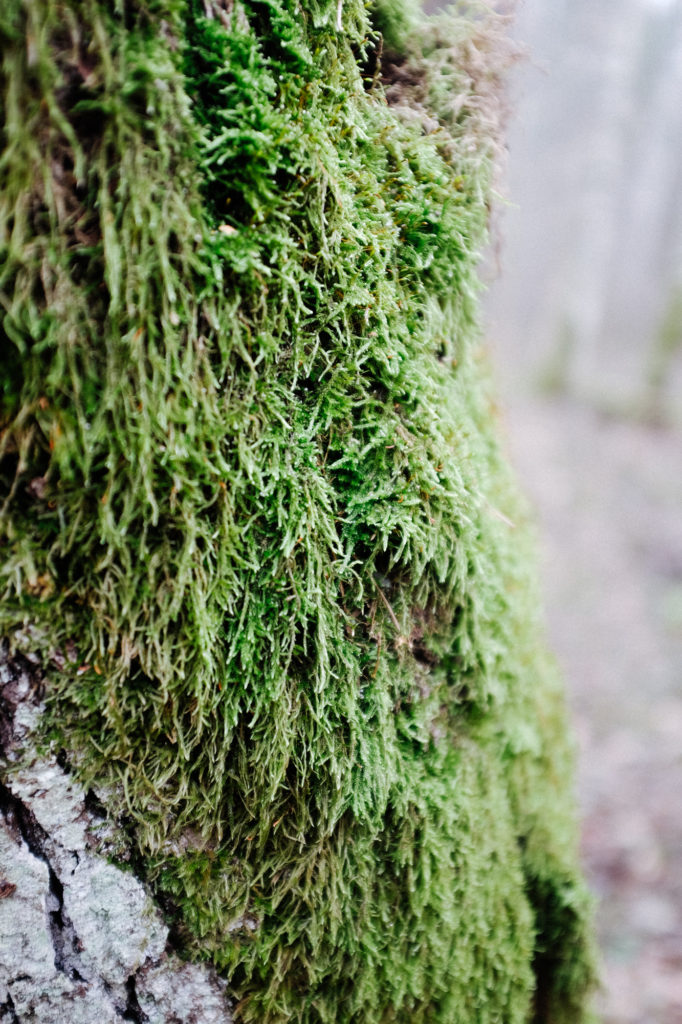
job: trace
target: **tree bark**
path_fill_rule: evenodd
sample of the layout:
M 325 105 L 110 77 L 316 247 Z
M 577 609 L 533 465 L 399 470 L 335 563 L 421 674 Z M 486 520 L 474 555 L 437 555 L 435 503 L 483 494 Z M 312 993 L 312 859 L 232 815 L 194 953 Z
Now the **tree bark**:
M 492 169 L 498 148 L 503 36 L 495 19 L 443 17 L 419 25 L 412 10 L 381 2 L 370 15 L 360 0 L 298 4 L 295 0 L 10 0 L 2 11 L 1 297 L 3 342 L 0 474 L 5 554 L 0 625 L 9 645 L 7 701 L 26 713 L 25 657 L 39 667 L 46 708 L 25 753 L 5 766 L 6 912 L 17 909 L 19 954 L 3 976 L 4 1016 L 22 1020 L 110 1019 L 293 1022 L 581 1021 L 592 977 L 589 915 L 576 856 L 570 753 L 559 688 L 539 628 L 525 518 L 495 439 L 494 412 L 478 347 L 476 264 L 486 234 Z

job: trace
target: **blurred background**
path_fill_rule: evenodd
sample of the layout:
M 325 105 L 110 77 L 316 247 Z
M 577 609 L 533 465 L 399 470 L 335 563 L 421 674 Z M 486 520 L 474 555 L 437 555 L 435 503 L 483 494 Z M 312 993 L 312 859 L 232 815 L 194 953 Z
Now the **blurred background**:
M 564 671 L 580 749 L 579 797 L 583 819 L 583 861 L 596 899 L 604 986 L 598 1005 L 605 1024 L 682 1024 L 682 0 L 524 0 L 512 32 L 527 54 L 512 76 L 513 97 L 498 270 L 487 297 L 486 331 L 491 340 L 505 440 L 537 518 L 547 619 L 553 645 Z

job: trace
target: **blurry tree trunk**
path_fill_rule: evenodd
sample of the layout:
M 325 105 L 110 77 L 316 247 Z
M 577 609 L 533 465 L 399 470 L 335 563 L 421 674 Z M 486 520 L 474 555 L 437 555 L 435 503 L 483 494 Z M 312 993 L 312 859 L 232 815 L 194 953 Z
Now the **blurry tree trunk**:
M 511 130 L 510 197 L 520 208 L 507 216 L 509 234 L 504 274 L 492 306 L 500 339 L 500 356 L 521 379 L 540 379 L 590 398 L 638 409 L 646 392 L 650 358 L 657 361 L 658 336 L 679 280 L 682 257 L 682 224 L 679 213 L 682 123 L 679 104 L 682 13 L 679 4 L 655 5 L 639 0 L 595 6 L 587 1 L 550 10 L 538 2 L 524 5 L 517 34 L 529 50 L 530 62 L 524 69 L 515 124 Z M 682 372 L 669 359 L 668 371 Z M 667 410 L 674 390 L 670 383 Z

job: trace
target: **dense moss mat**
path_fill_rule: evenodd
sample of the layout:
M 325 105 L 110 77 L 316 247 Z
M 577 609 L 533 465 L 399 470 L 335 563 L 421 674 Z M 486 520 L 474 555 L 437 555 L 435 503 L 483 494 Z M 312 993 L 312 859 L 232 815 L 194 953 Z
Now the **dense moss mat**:
M 385 52 L 359 0 L 5 0 L 0 14 L 2 126 L 0 169 L 1 439 L 3 634 L 49 663 L 50 728 L 80 776 L 110 793 L 110 813 L 125 817 L 150 881 L 165 898 L 188 955 L 212 959 L 230 978 L 244 1022 L 580 1022 L 592 975 L 585 896 L 577 869 L 570 789 L 571 760 L 553 667 L 541 649 L 524 516 L 494 439 L 494 415 L 477 346 L 475 266 L 486 231 L 497 83 L 495 27 L 470 6 L 404 39 L 409 12 L 396 4 L 377 5 Z

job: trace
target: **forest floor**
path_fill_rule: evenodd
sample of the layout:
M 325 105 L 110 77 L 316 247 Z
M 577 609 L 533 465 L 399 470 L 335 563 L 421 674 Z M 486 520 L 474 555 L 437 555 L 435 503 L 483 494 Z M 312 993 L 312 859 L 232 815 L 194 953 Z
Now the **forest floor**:
M 572 400 L 508 395 L 502 419 L 509 450 L 526 493 L 534 506 L 538 528 L 545 609 L 552 643 L 564 673 L 579 747 L 578 794 L 583 822 L 583 859 L 588 880 L 596 899 L 596 917 L 602 957 L 603 986 L 598 1007 L 604 1024 L 682 1024 L 682 431 L 605 416 Z

